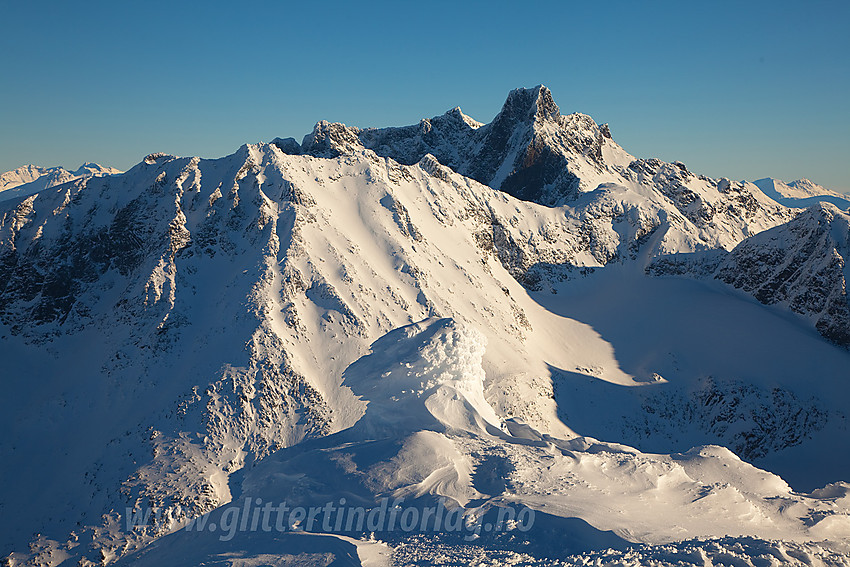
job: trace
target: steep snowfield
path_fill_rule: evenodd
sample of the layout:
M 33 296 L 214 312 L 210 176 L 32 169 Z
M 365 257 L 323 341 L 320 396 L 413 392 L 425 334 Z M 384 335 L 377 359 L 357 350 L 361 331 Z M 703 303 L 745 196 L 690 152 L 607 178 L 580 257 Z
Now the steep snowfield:
M 544 87 L 514 91 L 497 119 L 487 126 L 454 111 L 428 122 L 438 141 L 409 129 L 359 130 L 321 122 L 305 140 L 248 145 L 217 161 L 152 154 L 122 176 L 85 177 L 0 203 L 0 350 L 6 394 L 0 402 L 0 476 L 6 489 L 0 497 L 0 551 L 19 562 L 108 562 L 140 550 L 137 560 L 157 564 L 210 561 L 234 564 L 385 561 L 388 548 L 360 532 L 330 535 L 244 533 L 227 545 L 214 532 L 174 531 L 197 518 L 219 518 L 244 497 L 317 503 L 345 496 L 365 505 L 387 494 L 424 507 L 441 499 L 483 516 L 507 505 L 530 506 L 539 512 L 536 532 L 481 536 L 484 550 L 530 551 L 542 558 L 640 543 L 663 545 L 693 537 L 755 536 L 757 549 L 781 549 L 763 539 L 794 540 L 795 549 L 816 550 L 806 540 L 846 540 L 847 401 L 849 353 L 826 342 L 780 301 L 768 309 L 729 287 L 681 278 L 647 277 L 645 273 L 709 273 L 753 239 L 808 222 L 749 184 L 697 177 L 683 165 L 632 159 L 586 116 L 561 116 Z M 845 234 L 839 211 L 829 212 L 832 239 L 808 251 L 815 266 Z M 407 539 L 386 535 L 388 546 L 457 546 L 469 542 Z M 156 520 L 128 530 L 128 516 L 158 508 Z M 814 282 L 797 278 L 801 289 L 818 290 Z M 473 161 L 491 168 L 472 172 Z
M 765 178 L 752 182 L 757 186 L 770 198 L 787 207 L 806 208 L 819 203 L 830 203 L 843 210 L 850 208 L 850 199 L 848 195 L 829 190 L 807 179 L 803 179 L 787 183 L 771 178 Z
M 26 165 L 0 175 L 0 201 L 4 201 L 28 196 L 43 190 L 78 178 L 91 176 L 112 175 L 122 173 L 117 169 L 106 167 L 93 163 L 85 163 L 75 171 L 68 171 L 61 167 L 44 168 L 33 165 Z

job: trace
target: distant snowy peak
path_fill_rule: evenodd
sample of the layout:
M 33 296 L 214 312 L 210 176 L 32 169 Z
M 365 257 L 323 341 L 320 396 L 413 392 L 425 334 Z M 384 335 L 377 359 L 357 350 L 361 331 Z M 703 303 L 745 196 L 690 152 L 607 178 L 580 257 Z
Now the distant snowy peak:
M 48 172 L 50 168 L 44 168 L 29 164 L 4 173 L 0 175 L 0 191 L 8 189 L 27 183 L 32 182 Z
M 71 174 L 75 176 L 94 175 L 106 175 L 117 174 L 122 173 L 119 169 L 99 165 L 99 164 L 91 162 L 86 162 Z
M 830 190 L 807 179 L 802 179 L 788 183 L 772 178 L 765 178 L 752 182 L 769 197 L 782 205 L 795 208 L 805 208 L 820 202 L 828 202 L 844 210 L 850 208 L 850 196 Z
M 50 188 L 83 177 L 117 174 L 122 171 L 109 167 L 105 167 L 95 163 L 86 162 L 73 172 L 60 167 L 45 168 L 33 165 L 26 165 L 0 175 L 0 201 L 3 201 L 34 194 L 44 189 Z
M 796 192 L 798 192 L 805 196 L 815 196 L 829 194 L 838 195 L 838 194 L 815 183 L 810 180 L 804 178 L 799 180 L 791 182 L 785 185 L 789 188 L 791 188 Z M 795 196 L 793 195 L 788 195 L 786 192 L 786 196 Z

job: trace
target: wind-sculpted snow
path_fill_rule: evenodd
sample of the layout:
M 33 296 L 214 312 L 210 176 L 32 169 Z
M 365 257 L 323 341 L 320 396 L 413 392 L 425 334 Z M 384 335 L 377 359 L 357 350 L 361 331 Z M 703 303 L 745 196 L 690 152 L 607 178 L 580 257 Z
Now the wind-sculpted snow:
M 463 544 L 472 543 L 499 550 L 503 558 L 528 554 L 568 561 L 573 553 L 616 548 L 623 550 L 635 541 L 657 544 L 697 537 L 744 536 L 781 537 L 789 540 L 840 539 L 850 536 L 850 509 L 847 504 L 848 485 L 840 484 L 810 495 L 795 494 L 781 478 L 745 463 L 724 447 L 706 446 L 673 455 L 643 454 L 629 447 L 584 437 L 561 439 L 512 420 L 499 420 L 484 398 L 484 338 L 473 329 L 450 319 L 430 319 L 394 330 L 372 344 L 369 353 L 349 366 L 343 382 L 367 403 L 363 415 L 348 429 L 277 452 L 245 472 L 237 489 L 241 504 L 222 507 L 204 518 L 204 525 L 234 526 L 234 515 L 249 512 L 249 506 L 285 502 L 288 509 L 274 507 L 285 518 L 263 530 L 232 530 L 212 538 L 219 528 L 204 529 L 197 523 L 173 535 L 164 551 L 141 552 L 144 562 L 167 561 L 174 549 L 197 547 L 198 538 L 207 538 L 212 549 L 222 540 L 233 541 L 235 550 L 260 537 L 284 545 L 294 526 L 308 532 L 364 539 L 367 533 L 404 550 L 399 556 L 413 564 L 434 538 L 449 545 L 442 552 L 464 557 Z M 496 527 L 488 522 L 506 509 L 529 510 L 515 516 L 528 524 Z M 424 511 L 442 507 L 463 520 L 454 531 L 448 520 L 441 526 Z M 748 558 L 750 546 L 762 551 L 760 543 L 744 539 L 738 548 L 729 540 L 720 543 Z M 791 543 L 776 545 L 776 552 L 808 548 Z M 562 537 L 542 538 L 531 529 L 536 528 Z M 389 501 L 394 512 L 375 515 Z M 295 510 L 317 510 L 312 520 Z M 351 511 L 358 506 L 369 514 L 357 515 Z M 657 551 L 642 547 L 649 558 Z M 826 555 L 830 548 L 813 548 Z M 707 552 L 718 545 L 706 543 Z
M 654 567 L 704 567 L 716 565 L 733 565 L 741 567 L 802 567 L 807 566 L 830 567 L 843 567 L 850 564 L 847 548 L 843 546 L 831 547 L 827 544 L 805 544 L 745 538 L 727 538 L 707 540 L 694 540 L 654 546 L 636 546 L 627 550 L 608 550 L 586 553 L 555 560 L 504 549 L 495 549 L 473 544 L 460 546 L 433 538 L 419 537 L 396 550 L 394 557 L 396 565 L 420 566 L 424 567 L 469 564 L 484 567 L 510 565 L 529 567 L 642 567 L 650 565 Z
M 181 552 L 199 562 L 237 553 L 213 532 L 189 529 L 196 519 L 226 520 L 243 499 L 288 499 L 309 507 L 345 497 L 365 507 L 393 497 L 419 507 L 446 505 L 462 511 L 471 524 L 511 507 L 537 511 L 536 530 L 452 534 L 451 546 L 470 536 L 485 548 L 566 561 L 571 553 L 733 534 L 798 541 L 848 538 L 846 495 L 837 473 L 849 459 L 824 448 L 846 442 L 847 353 L 759 305 L 691 280 L 645 277 L 659 265 L 677 266 L 661 273 L 727 273 L 735 288 L 788 280 L 778 266 L 748 277 L 743 254 L 757 239 L 792 230 L 787 242 L 807 242 L 791 294 L 777 282 L 770 303 L 831 315 L 830 329 L 848 328 L 834 306 L 840 304 L 832 250 L 843 256 L 841 213 L 827 208 L 817 226 L 769 199 L 753 185 L 696 176 L 682 164 L 634 159 L 612 141 L 609 129 L 580 114 L 562 116 L 545 87 L 514 91 L 495 120 L 485 126 L 455 110 L 410 128 L 360 130 L 322 121 L 301 145 L 290 139 L 246 146 L 217 161 L 152 153 L 124 175 L 82 178 L 0 203 L 0 351 L 7 394 L 0 403 L 0 473 L 9 487 L 0 500 L 0 545 L 16 561 L 46 564 L 131 561 L 165 564 L 164 553 Z M 323 536 L 245 535 L 246 562 L 274 562 L 268 551 L 278 544 L 292 547 L 279 561 L 357 562 L 418 540 L 409 534 L 386 534 L 385 546 L 354 530 Z M 776 472 L 812 488 L 835 481 L 825 492 L 794 493 Z M 727 445 L 772 473 L 745 463 L 720 444 Z M 155 508 L 150 522 L 127 526 Z
M 355 426 L 367 438 L 392 435 L 408 430 L 432 429 L 437 422 L 443 427 L 474 431 L 498 424 L 500 420 L 484 398 L 485 373 L 481 365 L 485 351 L 486 338 L 473 329 L 461 329 L 452 319 L 428 320 L 393 331 L 371 345 L 372 355 L 364 357 L 346 369 L 344 376 L 344 384 L 369 401 L 364 415 Z M 427 414 L 419 415 L 423 407 Z

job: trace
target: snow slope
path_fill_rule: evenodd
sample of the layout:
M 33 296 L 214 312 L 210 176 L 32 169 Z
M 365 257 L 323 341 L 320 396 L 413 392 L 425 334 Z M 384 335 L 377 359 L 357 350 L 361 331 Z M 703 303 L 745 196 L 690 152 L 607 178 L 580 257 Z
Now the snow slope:
M 806 208 L 819 203 L 830 203 L 843 210 L 850 208 L 850 198 L 845 194 L 832 191 L 814 183 L 807 179 L 803 179 L 787 183 L 771 178 L 765 178 L 752 182 L 757 186 L 769 197 L 784 206 L 798 208 Z
M 292 507 L 320 507 L 327 502 L 373 503 L 387 497 L 408 515 L 411 505 L 423 509 L 439 497 L 478 521 L 492 517 L 499 508 L 529 506 L 536 511 L 535 521 L 566 536 L 559 541 L 527 541 L 508 529 L 505 534 L 494 534 L 490 544 L 557 557 L 611 547 L 623 549 L 632 541 L 659 544 L 698 537 L 757 536 L 794 541 L 850 538 L 850 485 L 836 485 L 830 491 L 808 495 L 793 493 L 783 479 L 745 463 L 724 447 L 705 446 L 672 455 L 644 454 L 625 446 L 582 437 L 567 440 L 545 435 L 510 420 L 498 427 L 496 414 L 483 398 L 485 342 L 479 333 L 450 319 L 430 319 L 392 331 L 371 345 L 371 351 L 345 371 L 345 383 L 367 403 L 365 413 L 352 427 L 324 438 L 279 451 L 244 473 L 238 499 L 250 502 L 285 502 Z M 205 561 L 216 549 L 213 528 L 201 534 L 193 526 L 173 535 L 166 547 L 141 552 L 139 564 L 168 564 L 177 550 L 193 546 L 200 537 L 210 542 Z M 315 519 L 316 525 L 339 526 L 337 533 L 355 535 L 364 529 L 346 527 L 331 510 Z M 287 549 L 293 532 L 268 530 L 261 537 Z M 463 540 L 481 543 L 490 539 L 489 529 L 471 527 Z M 577 517 L 586 523 L 583 538 L 569 539 Z M 204 520 L 217 526 L 228 525 L 220 508 Z M 392 541 L 408 529 L 379 530 Z M 235 550 L 246 546 L 237 533 Z M 249 533 L 250 550 L 259 536 Z M 282 525 L 293 525 L 294 511 Z M 492 469 L 502 471 L 495 483 Z M 415 554 L 416 543 L 404 547 Z
M 41 192 L 6 210 L 3 217 L 4 287 L 0 316 L 4 324 L 3 356 L 10 370 L 10 396 L 4 405 L 4 430 L 16 432 L 4 441 L 4 476 L 16 482 L 64 470 L 35 497 L 25 492 L 4 495 L 5 509 L 26 509 L 3 521 L 9 541 L 37 530 L 59 538 L 79 521 L 90 526 L 112 510 L 153 504 L 173 511 L 173 526 L 231 499 L 225 478 L 248 462 L 302 439 L 346 427 L 358 418 L 360 405 L 340 383 L 344 369 L 379 335 L 423 317 L 448 315 L 473 322 L 496 346 L 488 357 L 488 394 L 499 410 L 548 431 L 569 432 L 557 419 L 547 367 L 605 366 L 612 381 L 627 381 L 604 341 L 586 325 L 549 314 L 530 299 L 494 255 L 483 253 L 476 233 L 490 229 L 490 210 L 518 217 L 513 239 L 538 231 L 539 222 L 559 226 L 559 213 L 520 202 L 444 170 L 404 167 L 371 154 L 333 160 L 287 156 L 272 146 L 246 146 L 228 159 L 207 161 L 160 156 L 147 159 L 123 176 L 88 179 Z M 48 505 L 57 510 L 51 521 L 40 516 Z M 47 379 L 34 390 L 30 373 Z M 87 507 L 79 505 L 80 484 L 85 487 Z M 35 457 L 26 447 L 40 447 Z
M 543 558 L 639 543 L 662 545 L 692 537 L 720 538 L 728 533 L 799 542 L 847 538 L 845 483 L 847 371 L 850 354 L 827 342 L 780 304 L 769 309 L 722 285 L 645 275 L 666 258 L 732 257 L 756 235 L 788 229 L 798 213 L 774 203 L 753 185 L 695 176 L 684 165 L 632 159 L 588 118 L 561 116 L 544 87 L 513 92 L 497 120 L 486 126 L 455 111 L 429 122 L 440 142 L 411 142 L 411 129 L 372 131 L 321 122 L 300 146 L 291 139 L 247 146 L 217 161 L 152 154 L 123 175 L 82 178 L 0 204 L 0 350 L 6 394 L 0 402 L 0 474 L 7 489 L 0 496 L 0 550 L 17 560 L 51 564 L 127 560 L 163 564 L 182 552 L 191 561 L 273 562 L 383 560 L 386 549 L 356 533 L 285 539 L 293 557 L 271 557 L 278 533 L 221 546 L 215 534 L 179 529 L 197 518 L 220 518 L 239 498 L 338 498 L 342 489 L 366 503 L 390 494 L 424 505 L 443 499 L 483 513 L 513 503 L 539 511 L 538 531 L 486 540 L 485 550 L 522 546 Z M 440 162 L 478 156 L 505 191 L 485 185 Z M 518 175 L 545 153 L 564 177 Z M 154 506 L 158 520 L 129 530 L 126 520 Z M 389 546 L 444 544 L 394 537 Z M 399 152 L 413 143 L 404 164 L 382 154 Z M 771 471 L 755 469 L 719 444 Z M 832 249 L 813 247 L 813 262 Z
M 45 189 L 76 179 L 89 176 L 114 175 L 122 172 L 114 168 L 106 167 L 93 163 L 86 163 L 74 171 L 68 171 L 61 167 L 44 168 L 33 165 L 26 165 L 0 175 L 0 201 L 10 200 L 31 195 Z

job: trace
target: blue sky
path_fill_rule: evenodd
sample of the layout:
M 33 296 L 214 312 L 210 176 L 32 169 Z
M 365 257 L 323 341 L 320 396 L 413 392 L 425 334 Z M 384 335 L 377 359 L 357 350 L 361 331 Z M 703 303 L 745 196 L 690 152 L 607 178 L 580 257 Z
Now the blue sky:
M 415 2 L 143 2 L 53 2 L 0 0 L 0 69 L 0 172 L 28 163 L 74 167 L 87 160 L 126 169 L 154 151 L 214 158 L 231 153 L 243 143 L 290 136 L 300 140 L 320 118 L 358 126 L 405 125 L 458 106 L 479 121 L 491 121 L 511 88 L 547 84 L 564 113 L 581 111 L 610 124 L 615 139 L 634 155 L 684 161 L 694 172 L 740 179 L 806 177 L 837 190 L 850 192 L 850 3 L 844 2 Z

